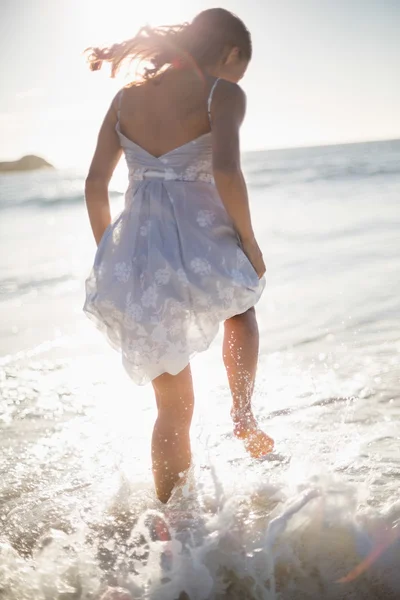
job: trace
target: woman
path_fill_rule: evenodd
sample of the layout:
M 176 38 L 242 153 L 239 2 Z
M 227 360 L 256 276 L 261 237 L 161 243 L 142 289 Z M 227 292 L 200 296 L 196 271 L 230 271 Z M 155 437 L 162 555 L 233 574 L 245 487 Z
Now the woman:
M 92 71 L 99 69 L 103 61 L 111 63 L 113 76 L 125 61 L 148 60 L 154 67 L 145 71 L 144 77 L 118 92 L 104 120 L 86 183 L 86 201 L 91 224 L 98 248 L 92 273 L 88 279 L 85 311 L 105 333 L 110 343 L 121 352 L 124 366 L 135 383 L 142 384 L 152 380 L 158 409 L 152 440 L 152 461 L 157 496 L 163 503 L 168 500 L 175 485 L 191 463 L 189 432 L 194 404 L 190 359 L 195 353 L 207 349 L 217 333 L 220 322 L 225 322 L 223 356 L 233 400 L 231 412 L 236 437 L 243 439 L 247 450 L 256 458 L 272 450 L 273 441 L 258 428 L 251 407 L 258 355 L 258 330 L 254 307 L 263 292 L 265 267 L 252 227 L 246 188 L 240 166 L 239 147 L 239 130 L 245 114 L 245 95 L 237 83 L 244 75 L 252 54 L 250 34 L 238 17 L 223 9 L 211 9 L 201 13 L 190 23 L 178 27 L 144 28 L 131 40 L 105 49 L 90 48 L 89 60 Z M 111 224 L 108 184 L 123 151 L 130 171 L 124 212 Z

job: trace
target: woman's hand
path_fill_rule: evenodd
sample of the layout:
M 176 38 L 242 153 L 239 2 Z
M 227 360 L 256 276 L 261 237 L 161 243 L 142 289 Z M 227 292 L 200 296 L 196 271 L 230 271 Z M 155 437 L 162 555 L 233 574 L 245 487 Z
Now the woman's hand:
M 253 237 L 247 240 L 242 240 L 242 247 L 244 252 L 251 263 L 257 274 L 260 280 L 266 271 L 265 263 L 264 262 L 262 253 L 255 238 Z

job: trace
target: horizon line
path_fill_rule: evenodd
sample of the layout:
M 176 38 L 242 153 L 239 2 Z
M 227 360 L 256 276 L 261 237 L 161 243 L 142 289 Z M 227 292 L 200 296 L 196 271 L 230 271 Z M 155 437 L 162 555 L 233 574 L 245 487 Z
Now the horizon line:
M 247 154 L 263 152 L 285 151 L 296 150 L 302 150 L 343 146 L 359 145 L 366 144 L 377 143 L 400 142 L 400 137 L 395 137 L 393 138 L 378 138 L 365 140 L 361 140 L 337 142 L 331 142 L 311 144 L 301 145 L 287 146 L 267 147 L 254 149 L 244 150 L 241 152 L 243 155 Z M 45 156 L 33 153 L 28 154 L 24 154 L 15 159 L 5 159 L 0 157 L 0 163 L 17 162 L 26 156 L 34 156 L 50 162 L 51 166 L 57 170 L 62 170 L 66 169 L 79 168 L 78 165 L 61 166 L 59 167 L 53 164 L 50 158 L 46 154 Z
M 400 136 L 392 138 L 376 138 L 372 139 L 360 140 L 337 142 L 326 142 L 309 144 L 303 145 L 287 146 L 269 147 L 259 148 L 251 150 L 243 150 L 243 153 L 268 152 L 279 151 L 296 150 L 318 148 L 323 148 L 339 146 L 345 146 L 366 144 L 373 143 L 400 142 Z

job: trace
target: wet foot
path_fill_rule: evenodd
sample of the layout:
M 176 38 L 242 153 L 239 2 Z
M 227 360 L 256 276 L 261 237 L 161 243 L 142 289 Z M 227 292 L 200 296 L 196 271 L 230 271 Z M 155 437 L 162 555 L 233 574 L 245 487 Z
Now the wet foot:
M 151 531 L 152 540 L 157 541 L 171 541 L 171 536 L 167 525 L 163 518 L 156 516 L 153 520 Z
M 254 458 L 260 458 L 271 452 L 274 447 L 274 441 L 258 427 L 257 422 L 251 411 L 252 410 L 238 411 L 231 410 L 231 414 L 234 425 L 234 435 L 239 439 L 243 440 L 246 451 Z

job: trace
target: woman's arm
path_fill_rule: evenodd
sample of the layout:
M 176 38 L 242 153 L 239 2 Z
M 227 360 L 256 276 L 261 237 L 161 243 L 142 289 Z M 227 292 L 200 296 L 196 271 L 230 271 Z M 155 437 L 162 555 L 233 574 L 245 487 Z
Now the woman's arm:
M 96 148 L 85 184 L 85 194 L 86 204 L 92 229 L 97 245 L 98 245 L 106 229 L 111 222 L 111 218 L 108 191 L 109 182 L 121 156 L 122 152 L 117 134 L 115 130 L 117 119 L 116 99 L 115 98 L 106 115 L 100 130 Z
M 245 115 L 246 103 L 245 94 L 238 85 L 224 81 L 220 81 L 215 91 L 212 109 L 212 133 L 213 167 L 214 178 L 218 192 L 225 207 L 241 240 L 244 250 L 260 278 L 265 272 L 265 267 L 261 251 L 255 239 L 251 220 L 247 189 L 241 168 L 239 131 Z

